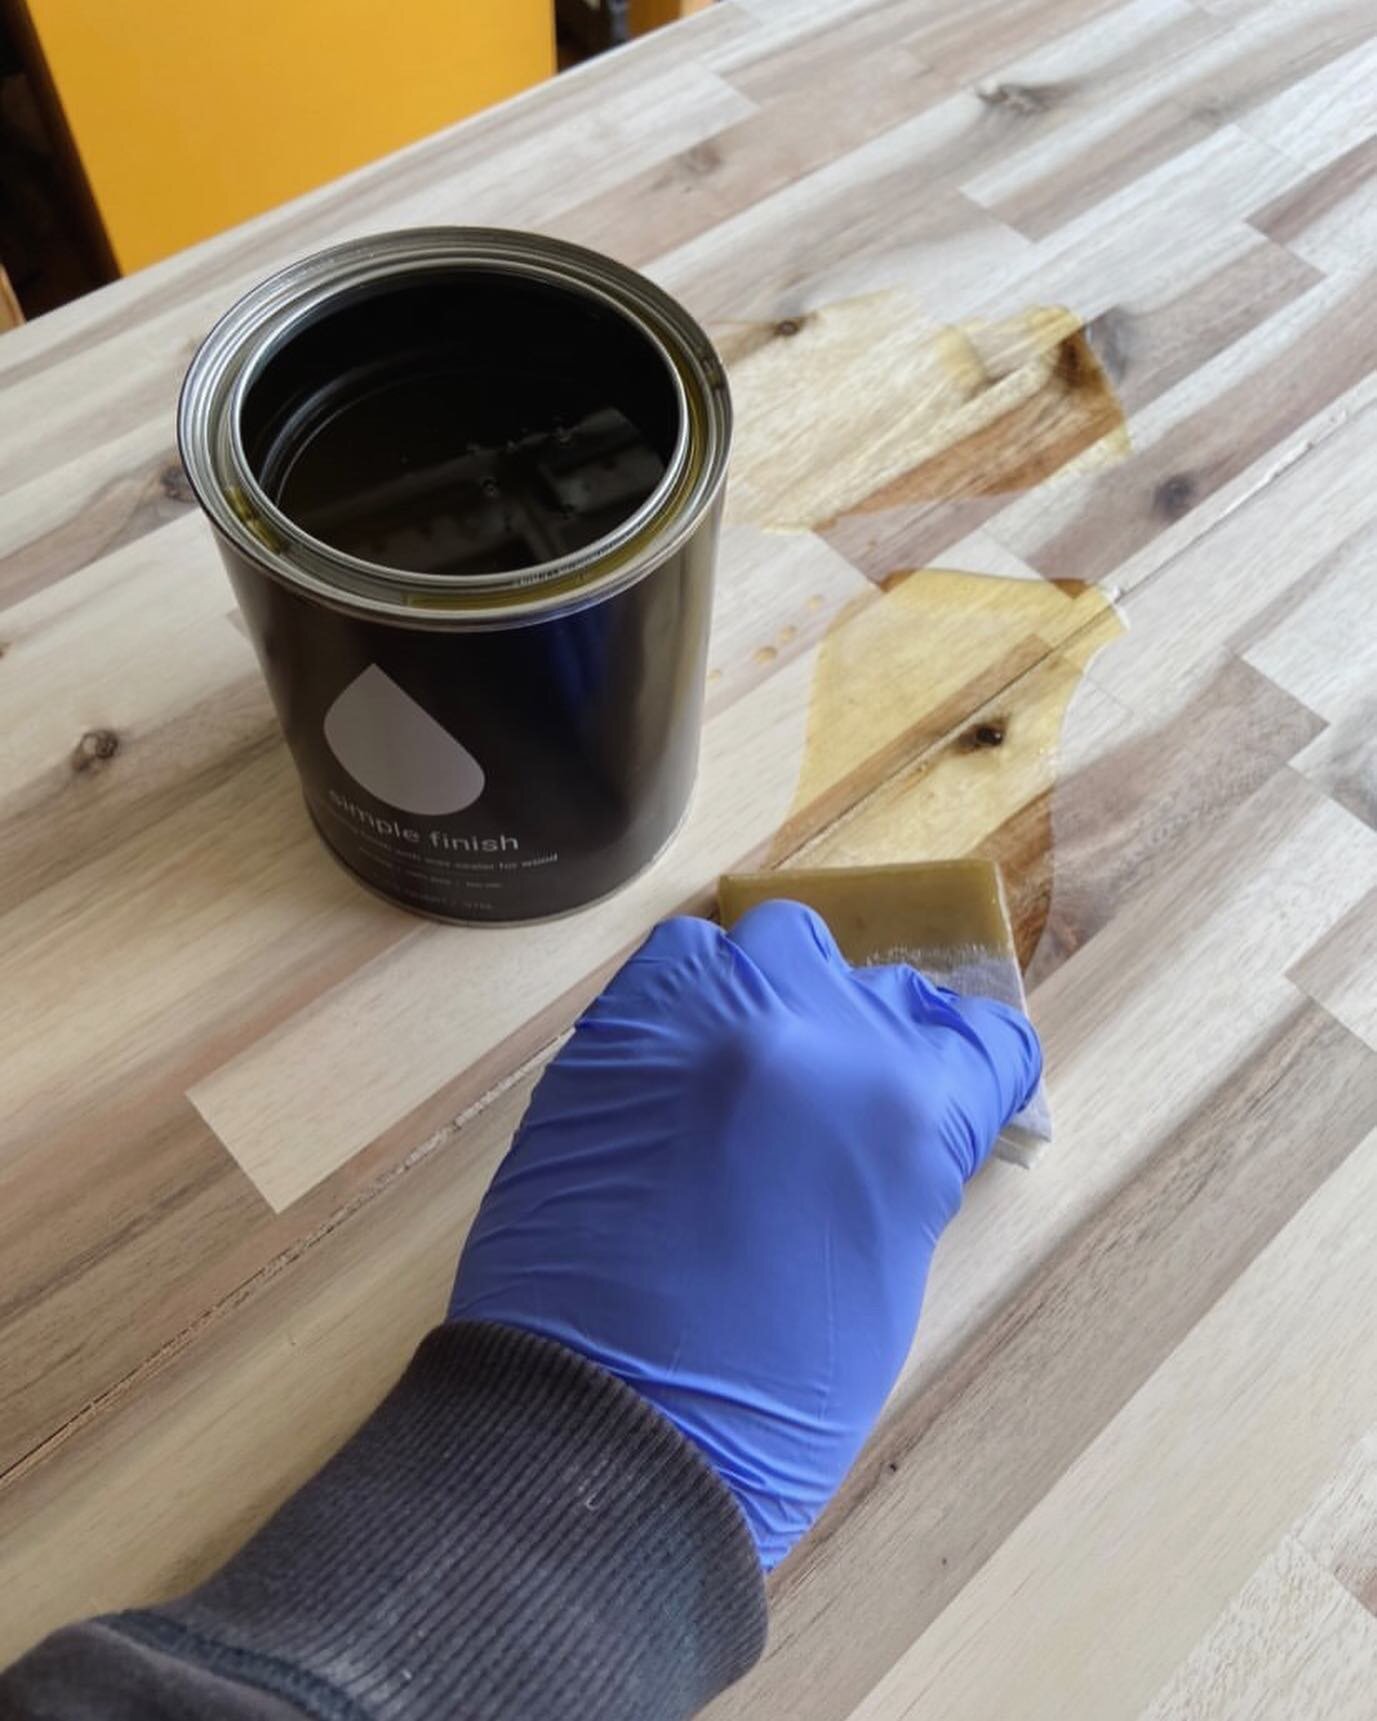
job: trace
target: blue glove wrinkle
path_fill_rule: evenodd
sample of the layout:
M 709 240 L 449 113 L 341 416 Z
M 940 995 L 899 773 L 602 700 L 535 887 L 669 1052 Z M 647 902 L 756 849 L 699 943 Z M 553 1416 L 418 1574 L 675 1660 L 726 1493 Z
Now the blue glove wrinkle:
M 903 969 L 852 973 L 819 920 L 798 905 L 770 903 L 746 916 L 730 937 L 709 923 L 682 918 L 661 925 L 588 1010 L 535 1089 L 524 1121 L 476 1219 L 458 1267 L 451 1314 L 503 1323 L 562 1342 L 631 1385 L 696 1444 L 736 1498 L 768 1570 L 815 1521 L 865 1440 L 909 1351 L 936 1240 L 959 1206 L 964 1179 L 984 1157 L 1037 1062 L 1033 1032 L 1009 1013 L 980 1015 Z
M 1043 1074 L 1043 1052 L 1040 1041 L 1030 1022 L 1022 1013 L 999 1000 L 962 995 L 924 981 L 926 985 L 948 1002 L 962 1028 L 969 1034 L 973 1034 L 988 1062 L 992 1073 L 1000 1084 L 1013 1079 L 1012 1093 L 1001 1127 L 1032 1101 Z M 1000 1050 L 1008 1050 L 1010 1041 L 1016 1050 L 1013 1057 L 996 1056 L 991 1050 L 992 1038 L 1004 1042 Z M 975 1024 L 984 1021 L 991 1031 L 982 1035 Z

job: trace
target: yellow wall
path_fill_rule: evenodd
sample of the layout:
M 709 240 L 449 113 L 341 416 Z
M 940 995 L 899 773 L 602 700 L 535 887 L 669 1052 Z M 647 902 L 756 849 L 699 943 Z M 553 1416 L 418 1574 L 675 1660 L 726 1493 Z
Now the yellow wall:
M 455 121 L 553 73 L 553 0 L 220 0 L 26 0 L 29 14 L 117 261 L 125 271 L 141 266 Z

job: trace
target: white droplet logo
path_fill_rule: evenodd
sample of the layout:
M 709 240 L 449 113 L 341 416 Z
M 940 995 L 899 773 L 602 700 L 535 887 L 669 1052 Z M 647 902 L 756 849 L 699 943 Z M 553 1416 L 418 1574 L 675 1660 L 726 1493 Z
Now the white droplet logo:
M 416 814 L 445 815 L 463 810 L 479 798 L 485 784 L 484 772 L 472 755 L 376 664 L 368 666 L 338 695 L 324 716 L 324 735 L 337 760 L 357 783 L 375 797 L 399 809 Z

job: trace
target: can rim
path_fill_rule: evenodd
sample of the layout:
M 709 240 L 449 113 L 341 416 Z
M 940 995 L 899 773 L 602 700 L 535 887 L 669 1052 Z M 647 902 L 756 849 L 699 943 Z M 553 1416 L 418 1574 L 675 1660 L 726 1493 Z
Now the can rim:
M 264 331 L 264 338 L 247 353 L 231 387 L 227 405 L 226 433 L 238 480 L 256 512 L 289 545 L 303 546 L 360 576 L 445 593 L 455 590 L 455 577 L 400 569 L 346 552 L 307 531 L 275 504 L 253 471 L 242 437 L 243 408 L 248 394 L 274 356 L 327 307 L 342 306 L 373 293 L 385 291 L 397 272 L 376 268 L 343 284 L 322 286 L 294 301 Z M 503 594 L 518 586 L 542 584 L 563 577 L 575 567 L 605 554 L 632 535 L 661 510 L 680 479 L 689 451 L 688 403 L 683 381 L 662 341 L 651 330 L 634 325 L 664 367 L 674 393 L 678 427 L 675 444 L 664 472 L 647 498 L 617 526 L 577 552 L 496 575 L 461 576 L 465 592 Z M 485 258 L 424 261 L 406 275 L 412 279 L 464 269 L 491 270 Z M 625 310 L 605 293 L 582 281 L 563 281 L 562 287 L 595 299 L 624 318 Z M 520 261 L 504 264 L 504 272 L 541 280 L 549 273 Z
M 190 364 L 178 404 L 178 439 L 183 463 L 199 502 L 217 529 L 272 577 L 331 607 L 383 616 L 412 627 L 467 628 L 516 625 L 596 603 L 647 574 L 680 547 L 721 491 L 731 431 L 731 407 L 725 372 L 706 334 L 679 304 L 646 278 L 598 253 L 562 241 L 508 230 L 451 227 L 404 230 L 346 242 L 290 264 L 240 297 L 211 329 Z M 456 577 L 387 567 L 350 555 L 312 536 L 276 506 L 250 469 L 239 422 L 244 397 L 273 355 L 323 309 L 404 279 L 467 268 L 519 274 L 595 298 L 628 321 L 668 368 L 679 416 L 675 448 L 652 494 L 610 532 L 567 556 L 497 575 Z

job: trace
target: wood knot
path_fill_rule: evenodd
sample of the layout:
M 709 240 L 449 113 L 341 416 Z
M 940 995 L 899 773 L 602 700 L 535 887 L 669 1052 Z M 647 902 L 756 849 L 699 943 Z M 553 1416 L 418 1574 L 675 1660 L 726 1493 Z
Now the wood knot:
M 897 1474 L 900 1467 L 897 1461 L 888 1461 L 886 1467 L 890 1474 Z
M 984 750 L 1002 745 L 1006 737 L 1006 723 L 1002 720 L 996 719 L 982 722 L 972 726 L 961 734 L 960 741 L 963 750 L 970 751 Z
M 1196 496 L 1196 481 L 1188 474 L 1180 473 L 1171 476 L 1161 482 L 1154 492 L 1152 505 L 1155 512 L 1171 521 L 1178 520 L 1191 510 Z
M 995 82 L 977 86 L 975 94 L 986 106 L 1019 115 L 1033 115 L 1049 112 L 1062 102 L 1066 86 L 1055 84 L 1028 84 L 1016 82 Z
M 684 152 L 681 158 L 684 169 L 692 177 L 703 177 L 713 172 L 721 166 L 723 158 L 720 148 L 710 140 L 704 140 L 692 146 Z
M 196 499 L 188 478 L 180 462 L 175 460 L 161 469 L 158 476 L 159 486 L 164 497 L 169 500 L 181 504 L 193 504 Z
M 73 771 L 81 775 L 102 768 L 120 749 L 120 738 L 116 732 L 107 728 L 98 728 L 84 733 L 71 754 L 70 761 Z
M 1082 331 L 1078 330 L 1058 342 L 1054 363 L 1054 375 L 1068 394 L 1087 387 L 1098 387 L 1099 379 L 1097 362 Z
M 802 317 L 787 317 L 776 322 L 773 328 L 774 336 L 782 338 L 791 338 L 799 333 L 806 319 Z

